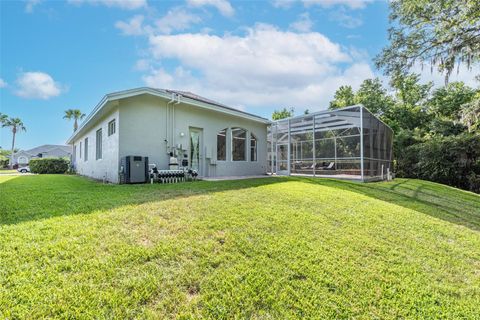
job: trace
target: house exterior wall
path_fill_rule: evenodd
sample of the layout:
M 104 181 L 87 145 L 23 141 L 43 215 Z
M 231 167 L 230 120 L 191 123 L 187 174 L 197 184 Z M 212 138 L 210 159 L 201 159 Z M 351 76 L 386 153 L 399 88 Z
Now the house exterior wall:
M 119 157 L 130 155 L 149 156 L 149 163 L 155 163 L 159 169 L 167 169 L 169 162 L 167 147 L 173 145 L 181 145 L 187 154 L 189 146 L 189 128 L 195 128 L 203 130 L 203 147 L 200 153 L 200 157 L 203 161 L 203 165 L 200 171 L 200 175 L 211 177 L 246 175 L 257 175 L 266 173 L 267 125 L 254 121 L 235 116 L 208 110 L 182 103 L 174 105 L 174 117 L 171 111 L 167 117 L 167 100 L 147 95 L 143 95 L 121 100 L 119 105 L 120 119 L 119 134 L 120 144 Z M 227 161 L 217 161 L 217 133 L 223 128 L 241 127 L 247 130 L 247 161 L 232 161 L 231 154 L 231 135 L 229 129 L 227 136 Z M 250 131 L 257 137 L 257 161 L 250 162 Z M 173 138 L 171 131 L 174 123 Z M 179 155 L 180 162 L 182 157 Z
M 119 144 L 119 124 L 120 122 L 118 108 L 116 108 L 106 115 L 92 127 L 89 131 L 75 139 L 74 144 L 75 155 L 74 156 L 74 166 L 78 174 L 88 176 L 97 179 L 105 180 L 114 183 L 118 183 L 118 166 L 119 160 L 118 156 Z M 102 159 L 96 159 L 96 131 L 102 128 Z M 108 137 L 108 123 L 114 118 L 116 122 L 116 132 Z M 85 138 L 88 138 L 88 160 L 85 160 Z M 80 149 L 80 141 L 81 143 L 81 152 Z
M 121 120 L 119 127 L 119 137 L 120 141 L 119 158 L 130 155 L 143 156 L 149 156 L 149 163 L 155 163 L 159 168 L 166 169 L 162 164 L 166 164 L 168 160 L 165 141 L 166 137 L 165 131 L 166 111 L 166 102 L 162 99 L 148 95 L 142 95 L 120 100 L 119 105 L 119 111 Z

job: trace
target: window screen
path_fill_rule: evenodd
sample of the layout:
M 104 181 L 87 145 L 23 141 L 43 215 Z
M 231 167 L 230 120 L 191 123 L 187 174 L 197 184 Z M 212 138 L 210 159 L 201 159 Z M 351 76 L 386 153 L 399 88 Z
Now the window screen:
M 113 120 L 111 120 L 108 124 L 108 136 L 110 136 L 114 134 L 115 134 L 116 130 L 116 122 L 114 118 Z
M 235 161 L 245 161 L 246 159 L 246 130 L 245 130 L 241 128 L 232 128 L 232 160 Z
M 223 129 L 217 133 L 217 160 L 225 161 L 226 159 L 226 139 L 227 129 Z
M 251 134 L 250 145 L 250 161 L 257 161 L 257 138 L 254 136 L 256 135 Z
M 84 160 L 87 161 L 88 161 L 88 138 L 85 138 L 84 143 Z
M 96 158 L 97 160 L 102 158 L 102 129 L 98 129 L 96 133 Z

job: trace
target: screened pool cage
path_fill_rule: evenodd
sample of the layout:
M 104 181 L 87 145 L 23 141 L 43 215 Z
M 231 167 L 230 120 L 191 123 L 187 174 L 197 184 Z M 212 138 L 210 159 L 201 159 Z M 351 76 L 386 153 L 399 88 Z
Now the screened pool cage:
M 340 178 L 364 181 L 370 181 L 391 179 L 392 167 L 392 148 L 393 130 L 376 117 L 361 104 L 332 111 L 322 111 L 272 122 L 268 132 L 268 164 L 270 173 L 278 175 L 297 175 Z

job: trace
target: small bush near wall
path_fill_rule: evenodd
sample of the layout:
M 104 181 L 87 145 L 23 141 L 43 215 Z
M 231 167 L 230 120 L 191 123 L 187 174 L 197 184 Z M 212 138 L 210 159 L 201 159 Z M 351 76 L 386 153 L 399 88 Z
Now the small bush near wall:
M 40 159 L 34 159 L 30 160 L 29 165 L 30 169 L 32 173 L 45 174 L 62 174 L 68 171 L 69 165 L 69 161 L 65 159 L 59 158 L 42 158 Z

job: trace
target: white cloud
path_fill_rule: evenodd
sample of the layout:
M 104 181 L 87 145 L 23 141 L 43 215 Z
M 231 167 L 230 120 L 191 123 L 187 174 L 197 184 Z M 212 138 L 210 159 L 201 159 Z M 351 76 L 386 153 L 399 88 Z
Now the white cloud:
M 138 60 L 137 60 L 134 66 L 134 70 L 139 71 L 146 71 L 150 69 L 150 61 L 147 59 L 140 59 Z
M 79 5 L 86 3 L 88 4 L 99 5 L 103 5 L 109 7 L 113 7 L 128 10 L 132 10 L 139 9 L 145 7 L 147 7 L 147 0 L 68 0 L 68 2 L 72 4 Z
M 473 87 L 480 87 L 480 82 L 475 79 L 476 75 L 480 75 L 480 64 L 476 64 L 469 70 L 466 65 L 461 65 L 458 69 L 458 74 L 457 72 L 457 68 L 453 71 L 449 78 L 449 82 L 459 81 L 463 81 L 467 85 Z M 434 67 L 433 72 L 429 64 L 422 67 L 419 63 L 411 69 L 411 72 L 420 74 L 420 78 L 422 82 L 427 82 L 432 81 L 436 87 L 445 85 L 445 75 L 439 72 Z
M 301 33 L 280 30 L 270 25 L 258 24 L 242 36 L 230 35 L 219 36 L 206 34 L 186 34 L 150 36 L 149 41 L 152 58 L 160 62 L 164 59 L 177 59 L 181 66 L 170 72 L 162 68 L 153 70 L 142 78 L 149 87 L 174 88 L 192 91 L 234 106 L 246 105 L 255 107 L 264 106 L 291 106 L 316 110 L 325 108 L 332 97 L 335 90 L 341 85 L 347 84 L 358 87 L 363 80 L 374 76 L 369 64 L 361 60 L 355 60 L 357 55 L 353 55 L 323 35 L 317 32 Z
M 227 0 L 187 0 L 187 2 L 190 6 L 197 7 L 208 6 L 212 6 L 216 8 L 222 15 L 229 17 L 234 15 L 234 9 L 231 5 Z
M 313 26 L 313 22 L 310 18 L 309 14 L 308 13 L 304 13 L 299 16 L 299 19 L 291 24 L 290 23 L 290 28 L 296 31 L 301 32 L 309 32 Z
M 153 25 L 144 25 L 144 16 L 140 15 L 136 15 L 127 21 L 118 21 L 115 23 L 115 27 L 121 30 L 123 35 L 150 35 L 158 33 L 165 34 L 169 34 L 176 31 L 189 29 L 193 24 L 201 22 L 201 18 L 198 16 L 188 12 L 179 6 L 168 11 L 166 15 L 154 21 Z
M 26 1 L 25 12 L 29 13 L 33 13 L 34 9 L 34 7 L 40 3 L 42 1 L 40 0 L 28 0 Z
M 353 29 L 358 27 L 362 25 L 363 23 L 362 19 L 353 16 L 346 13 L 346 9 L 342 8 L 341 9 L 331 12 L 329 16 L 330 20 L 338 22 L 340 26 L 347 28 Z
M 342 6 L 347 7 L 351 9 L 361 9 L 365 7 L 369 3 L 374 1 L 372 0 L 273 0 L 272 3 L 274 7 L 287 9 L 291 7 L 296 2 L 302 2 L 305 7 L 320 6 L 324 8 L 328 8 L 336 6 Z
M 2 79 L 0 77 L 0 88 L 4 88 L 7 87 L 8 84 Z
M 165 16 L 157 20 L 155 23 L 157 30 L 163 33 L 171 33 L 172 31 L 188 29 L 193 23 L 198 23 L 202 20 L 197 16 L 188 12 L 181 8 L 177 8 L 170 9 Z
M 352 9 L 361 9 L 365 7 L 369 3 L 373 1 L 374 0 L 303 0 L 304 5 L 308 7 L 309 6 L 317 5 L 321 6 L 325 8 L 334 7 L 332 6 L 340 5 L 348 7 Z
M 121 30 L 124 35 L 142 35 L 144 32 L 142 24 L 144 19 L 145 18 L 141 15 L 135 15 L 135 16 L 131 18 L 128 22 L 120 21 L 115 22 L 115 27 Z
M 48 99 L 52 97 L 58 96 L 62 92 L 61 85 L 55 81 L 49 74 L 41 72 L 24 72 L 19 75 L 16 81 L 17 87 L 14 93 L 18 96 L 25 98 L 36 99 Z
M 272 3 L 273 6 L 277 8 L 281 8 L 286 9 L 290 8 L 296 1 L 297 0 L 273 0 Z

